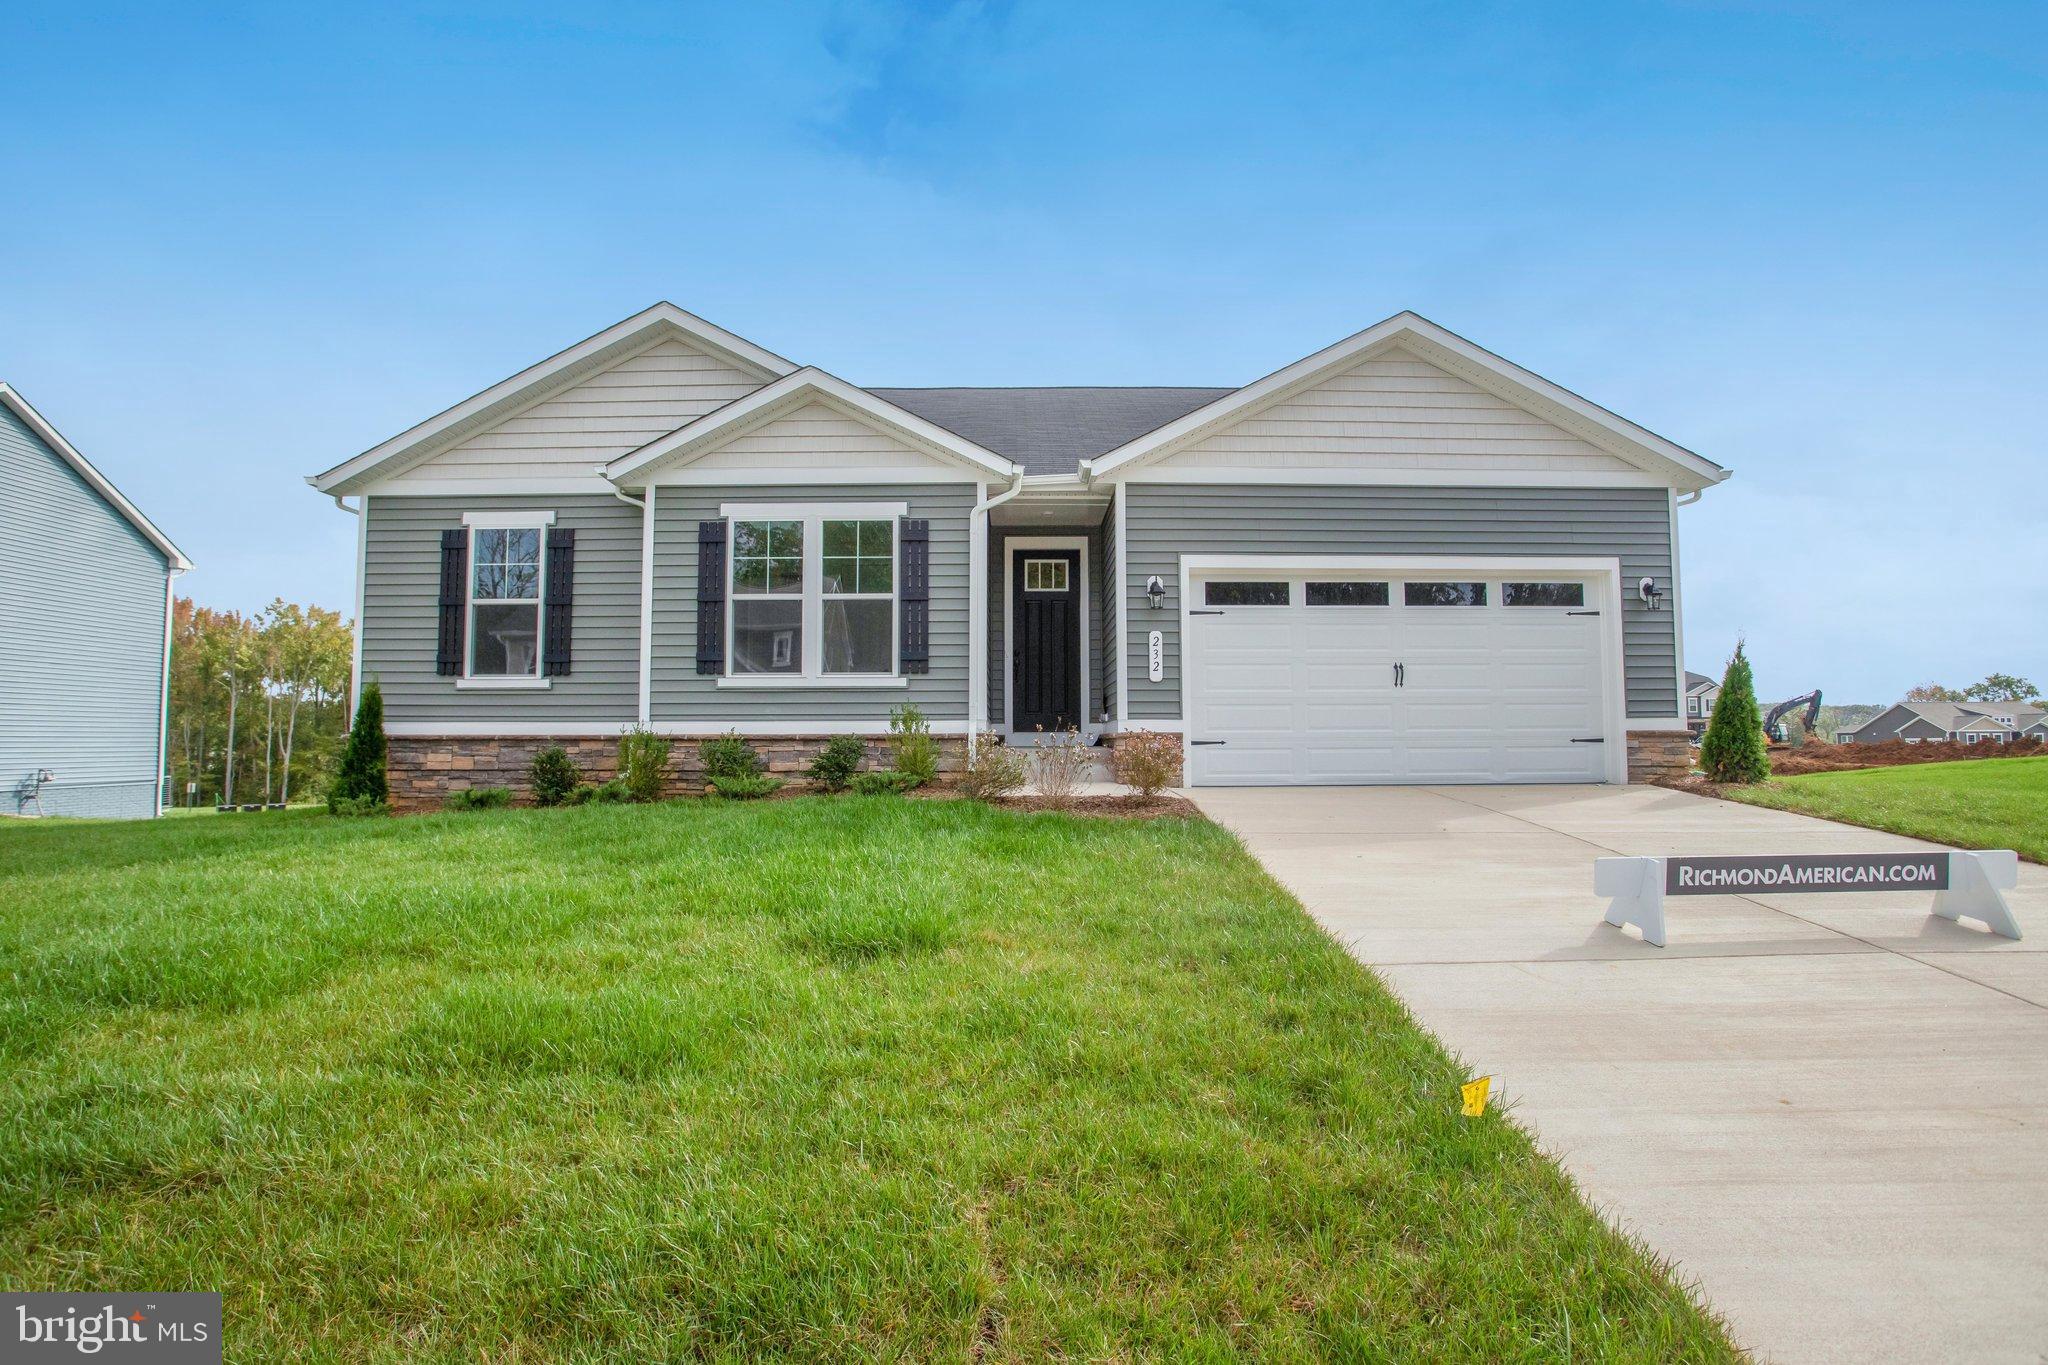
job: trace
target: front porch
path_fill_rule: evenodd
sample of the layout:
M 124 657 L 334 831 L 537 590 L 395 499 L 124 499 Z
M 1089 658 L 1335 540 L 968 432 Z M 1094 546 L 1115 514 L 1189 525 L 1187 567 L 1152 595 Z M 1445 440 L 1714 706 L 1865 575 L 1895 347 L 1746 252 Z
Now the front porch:
M 1091 744 L 1114 727 L 1117 675 L 1115 622 L 1118 618 L 1111 509 L 1108 497 L 1063 490 L 1061 495 L 1028 492 L 990 510 L 987 587 L 987 713 L 990 727 L 1015 745 L 1033 746 L 1041 735 L 1076 728 Z

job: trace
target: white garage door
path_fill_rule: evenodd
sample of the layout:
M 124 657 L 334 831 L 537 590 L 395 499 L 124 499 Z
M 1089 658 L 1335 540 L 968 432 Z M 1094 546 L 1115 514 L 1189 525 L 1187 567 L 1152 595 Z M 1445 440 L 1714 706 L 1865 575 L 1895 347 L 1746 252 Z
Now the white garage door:
M 1424 783 L 1536 783 L 1602 781 L 1608 773 L 1606 706 L 1598 581 L 1570 577 L 1268 573 L 1235 571 L 1198 576 L 1192 583 L 1186 647 L 1190 780 L 1197 785 Z

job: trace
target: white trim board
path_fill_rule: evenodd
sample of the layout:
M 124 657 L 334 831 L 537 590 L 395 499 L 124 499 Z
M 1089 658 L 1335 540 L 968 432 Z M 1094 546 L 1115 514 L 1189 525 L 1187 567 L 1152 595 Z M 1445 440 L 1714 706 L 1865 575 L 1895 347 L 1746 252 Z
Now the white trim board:
M 1193 579 L 1223 573 L 1261 571 L 1289 577 L 1319 573 L 1368 573 L 1396 579 L 1415 575 L 1491 577 L 1516 574 L 1585 581 L 1594 591 L 1594 606 L 1601 614 L 1602 733 L 1606 782 L 1624 784 L 1627 779 L 1626 683 L 1623 654 L 1621 570 L 1618 557 L 1547 556 L 1485 556 L 1218 554 L 1183 554 L 1179 574 L 1179 665 L 1181 717 L 1194 714 L 1195 671 L 1188 666 Z
M 1029 738 L 1014 726 L 1014 659 L 1015 641 L 1012 606 L 1016 580 L 1016 552 L 1034 550 L 1078 550 L 1078 593 L 1080 605 L 1079 638 L 1079 693 L 1077 729 L 1089 738 L 1101 731 L 1089 708 L 1092 614 L 1090 604 L 1089 544 L 1087 535 L 1013 535 L 1005 537 L 1002 590 L 1004 636 L 1002 733 L 1011 740 Z

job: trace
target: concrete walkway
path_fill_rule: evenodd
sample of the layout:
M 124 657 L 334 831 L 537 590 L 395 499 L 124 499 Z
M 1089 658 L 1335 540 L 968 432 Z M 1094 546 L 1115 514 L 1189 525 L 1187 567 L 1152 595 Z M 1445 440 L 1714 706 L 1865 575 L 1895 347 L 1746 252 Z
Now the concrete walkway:
M 1593 858 L 1607 854 L 1851 852 L 1927 846 L 1876 832 L 1649 787 L 1414 788 L 1190 791 L 1210 816 L 1232 829 L 1333 935 L 1384 976 L 1426 1026 L 1483 1073 L 1603 1211 L 1679 1265 L 1745 1345 L 1767 1360 L 2045 1360 L 2048 1346 L 2048 869 L 2025 863 L 2011 902 L 2029 939 L 2015 943 L 1928 916 L 1929 893 L 1720 897 L 1670 901 L 1670 946 L 1660 951 L 1601 923 L 1604 904 L 1591 894 Z

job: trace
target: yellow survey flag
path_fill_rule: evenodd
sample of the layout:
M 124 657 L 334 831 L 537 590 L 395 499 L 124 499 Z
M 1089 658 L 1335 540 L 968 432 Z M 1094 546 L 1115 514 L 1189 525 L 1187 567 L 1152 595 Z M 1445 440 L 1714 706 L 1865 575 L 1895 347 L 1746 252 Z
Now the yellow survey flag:
M 1461 1088 L 1463 1103 L 1462 1114 L 1468 1118 L 1483 1115 L 1486 1107 L 1491 1080 L 1491 1076 L 1483 1076 L 1464 1084 Z

